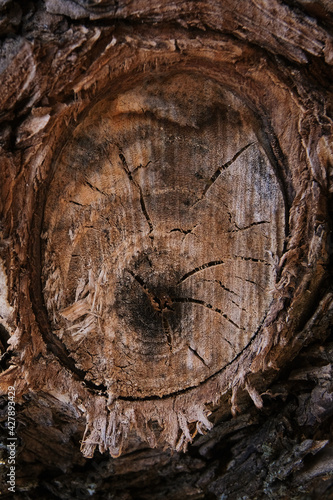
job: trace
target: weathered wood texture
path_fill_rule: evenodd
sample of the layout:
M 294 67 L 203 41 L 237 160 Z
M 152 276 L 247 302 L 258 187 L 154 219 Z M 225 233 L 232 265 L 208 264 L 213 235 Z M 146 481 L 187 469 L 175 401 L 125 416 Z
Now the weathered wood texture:
M 169 1 L 77 1 L 53 0 L 19 3 L 7 0 L 0 6 L 0 82 L 1 210 L 0 325 L 2 418 L 5 439 L 7 386 L 16 386 L 18 434 L 17 495 L 23 498 L 197 499 L 206 498 L 329 498 L 333 495 L 331 430 L 333 409 L 332 352 L 332 119 L 333 9 L 329 1 L 235 0 L 199 2 Z
M 285 213 L 282 192 L 266 157 L 259 145 L 246 112 L 241 113 L 237 100 L 201 78 L 182 74 L 168 80 L 148 81 L 112 101 L 104 100 L 93 108 L 68 143 L 55 169 L 55 174 L 48 194 L 43 226 L 44 296 L 54 332 L 61 337 L 79 366 L 96 385 L 104 384 L 114 397 L 134 397 L 163 396 L 196 386 L 222 369 L 245 348 L 262 323 L 271 301 L 276 274 L 275 259 L 282 255 Z

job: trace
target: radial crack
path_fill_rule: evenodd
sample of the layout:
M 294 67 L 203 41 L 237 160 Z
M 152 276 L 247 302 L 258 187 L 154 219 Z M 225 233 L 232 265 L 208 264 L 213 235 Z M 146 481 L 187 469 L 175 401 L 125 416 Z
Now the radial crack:
M 223 336 L 223 340 L 231 347 L 234 352 L 236 352 L 236 350 L 232 343 L 230 341 L 224 337 Z
M 142 211 L 146 219 L 147 223 L 149 227 L 149 233 L 151 238 L 153 238 L 153 235 L 150 233 L 152 233 L 154 228 L 149 215 L 147 211 L 143 195 L 142 191 L 141 186 L 138 185 L 140 196 L 140 203 Z
M 211 280 L 207 279 L 203 279 L 202 282 L 210 282 L 219 284 L 220 287 L 227 292 L 231 294 L 236 296 L 236 297 L 240 298 L 239 294 L 228 288 L 219 280 L 215 279 Z M 245 309 L 238 304 L 237 302 L 230 298 L 229 300 L 240 309 L 246 312 L 246 309 Z
M 248 282 L 258 287 L 262 290 L 264 291 L 264 288 L 256 282 L 252 280 L 238 276 L 235 276 L 235 278 L 240 279 L 240 280 Z
M 188 346 L 189 350 L 204 364 L 208 369 L 209 367 L 205 361 L 198 353 L 198 352 L 189 345 Z
M 234 291 L 226 287 L 221 281 L 222 280 L 212 279 L 213 280 L 206 279 L 201 280 L 204 282 L 213 282 L 218 283 L 221 288 L 226 291 L 238 297 L 239 297 L 239 294 L 238 294 Z
M 241 231 L 249 229 L 255 226 L 264 224 L 268 224 L 272 221 L 267 221 L 263 220 L 265 221 L 254 222 L 246 226 L 242 227 L 239 227 L 235 222 L 236 229 L 228 231 L 232 233 Z
M 179 232 L 185 235 L 192 234 L 192 231 L 197 227 L 197 223 L 196 225 L 191 228 L 192 229 L 185 230 L 182 228 L 174 228 L 169 231 L 169 233 L 175 232 Z
M 161 311 L 160 303 L 159 301 L 149 289 L 141 277 L 137 275 L 130 270 L 126 269 L 129 274 L 137 281 L 142 289 L 149 299 L 151 303 L 151 304 L 156 311 Z
M 69 203 L 79 206 L 83 207 L 86 206 L 88 205 L 84 205 L 78 202 L 71 200 L 69 200 Z
M 177 284 L 178 285 L 182 283 L 188 278 L 193 275 L 199 272 L 204 269 L 217 266 L 219 265 L 223 265 L 225 261 L 219 260 L 215 261 L 212 261 L 204 264 L 188 272 L 181 277 Z
M 208 181 L 199 199 L 195 202 L 193 206 L 194 206 L 198 203 L 203 199 L 210 188 L 213 184 L 218 178 L 222 172 L 231 166 L 238 158 L 242 153 L 252 145 L 256 143 L 252 142 L 242 148 L 227 162 L 219 167 L 214 173 Z
M 128 269 L 125 269 L 139 284 L 142 289 L 149 299 L 154 309 L 158 312 L 163 313 L 164 310 L 172 310 L 172 301 L 168 295 L 164 295 L 160 297 L 153 294 L 149 289 L 142 278 Z
M 192 303 L 197 304 L 209 309 L 210 310 L 219 314 L 230 323 L 235 327 L 240 330 L 245 330 L 245 329 L 239 326 L 224 313 L 223 313 L 221 309 L 213 307 L 212 305 L 202 300 L 193 298 L 191 297 L 176 297 L 171 300 L 175 303 Z
M 134 168 L 131 172 L 131 174 L 132 174 L 136 173 L 139 169 L 143 168 L 143 169 L 147 168 L 150 163 L 153 163 L 150 161 L 148 161 L 146 165 L 143 165 L 141 164 Z
M 271 264 L 265 260 L 264 259 L 260 259 L 251 257 L 247 257 L 243 256 L 235 255 L 234 258 L 237 259 L 244 261 L 249 261 L 257 263 L 262 263 L 267 266 L 271 266 Z
M 96 191 L 103 195 L 103 196 L 108 197 L 108 195 L 103 191 L 96 186 L 92 185 L 86 178 L 85 183 L 85 184 L 89 186 L 92 190 Z
M 130 181 L 136 188 L 139 192 L 140 205 L 144 216 L 146 220 L 149 227 L 149 236 L 152 240 L 154 238 L 153 237 L 152 233 L 154 229 L 153 225 L 147 210 L 145 203 L 143 194 L 142 189 L 139 183 L 134 179 L 132 174 L 135 170 L 132 173 L 129 168 L 125 157 L 123 153 L 119 153 L 119 157 L 122 163 L 123 167 L 124 170 L 128 177 Z

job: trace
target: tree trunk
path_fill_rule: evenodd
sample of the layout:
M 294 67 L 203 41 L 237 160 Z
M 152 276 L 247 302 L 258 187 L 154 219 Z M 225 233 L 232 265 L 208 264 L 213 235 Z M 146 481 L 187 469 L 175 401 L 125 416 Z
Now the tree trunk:
M 333 9 L 329 1 L 258 0 L 193 2 L 161 0 L 155 4 L 144 0 L 126 1 L 49 0 L 23 3 L 6 0 L 0 8 L 1 150 L 0 342 L 1 356 L 2 494 L 4 498 L 190 499 L 333 498 L 332 416 L 333 412 L 332 263 L 332 119 Z

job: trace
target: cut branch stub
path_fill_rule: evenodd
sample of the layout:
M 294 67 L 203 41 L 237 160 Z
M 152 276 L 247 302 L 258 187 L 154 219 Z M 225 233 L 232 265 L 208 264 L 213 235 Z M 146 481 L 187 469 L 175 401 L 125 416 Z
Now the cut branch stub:
M 165 396 L 197 386 L 220 371 L 241 353 L 258 331 L 269 308 L 276 279 L 274 265 L 282 253 L 285 227 L 285 209 L 280 184 L 255 133 L 254 118 L 240 100 L 211 80 L 188 73 L 146 80 L 112 98 L 106 98 L 91 108 L 69 139 L 56 163 L 44 214 L 42 279 L 44 298 L 53 330 L 61 339 L 89 381 L 97 386 L 102 384 L 118 399 L 140 399 Z

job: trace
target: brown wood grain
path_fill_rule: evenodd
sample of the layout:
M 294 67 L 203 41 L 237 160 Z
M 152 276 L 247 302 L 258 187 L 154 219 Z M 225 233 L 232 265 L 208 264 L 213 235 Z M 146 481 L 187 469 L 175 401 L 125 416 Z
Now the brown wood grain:
M 6 434 L 7 388 L 16 386 L 18 449 L 17 488 L 19 497 L 50 498 L 182 499 L 187 498 L 331 498 L 332 345 L 332 91 L 332 9 L 328 1 L 263 0 L 188 2 L 49 0 L 39 3 L 6 1 L 0 7 L 0 238 L 0 350 L 1 426 Z M 0 459 L 5 462 L 6 444 L 1 442 Z
M 92 110 L 65 146 L 49 191 L 44 218 L 43 237 L 46 241 L 43 250 L 44 297 L 55 331 L 64 342 L 80 367 L 94 383 L 107 385 L 116 396 L 133 397 L 162 396 L 197 385 L 221 370 L 245 348 L 262 323 L 271 301 L 276 274 L 275 263 L 281 258 L 284 236 L 284 201 L 272 167 L 249 123 L 242 121 L 242 104 L 228 92 L 222 93 L 214 82 L 193 76 L 181 74 L 164 81 L 147 81 Z

